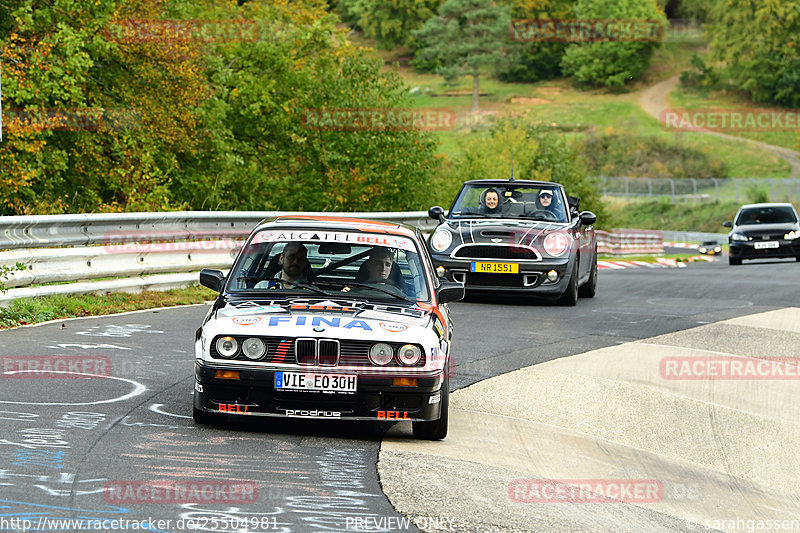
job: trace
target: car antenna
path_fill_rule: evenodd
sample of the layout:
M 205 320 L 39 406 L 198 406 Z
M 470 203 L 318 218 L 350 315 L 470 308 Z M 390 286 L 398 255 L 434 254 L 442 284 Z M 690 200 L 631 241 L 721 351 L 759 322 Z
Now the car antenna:
M 511 155 L 511 176 L 509 181 L 515 181 L 514 174 L 514 163 L 513 154 L 513 150 L 512 148 Z

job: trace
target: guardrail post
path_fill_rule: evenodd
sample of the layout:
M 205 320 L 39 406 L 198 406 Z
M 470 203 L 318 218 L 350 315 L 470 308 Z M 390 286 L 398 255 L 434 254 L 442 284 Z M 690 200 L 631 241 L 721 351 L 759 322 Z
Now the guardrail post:
M 718 180 L 715 178 L 710 178 L 714 185 L 715 191 L 715 196 L 716 202 L 719 202 L 719 189 Z
M 648 188 L 648 198 L 651 199 L 652 199 L 652 180 L 649 178 L 644 178 L 647 180 Z
M 628 197 L 629 195 L 629 179 L 626 175 L 626 177 L 624 177 L 625 189 L 625 196 Z
M 675 184 L 673 179 L 671 178 L 667 178 L 670 184 L 671 192 L 671 202 L 675 204 Z

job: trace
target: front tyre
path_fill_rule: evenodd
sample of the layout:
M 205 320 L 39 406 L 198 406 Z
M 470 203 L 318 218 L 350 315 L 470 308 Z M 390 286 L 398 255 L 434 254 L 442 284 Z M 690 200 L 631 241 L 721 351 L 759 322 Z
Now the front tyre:
M 574 306 L 577 304 L 578 296 L 578 266 L 576 261 L 572 270 L 571 278 L 565 291 L 557 300 L 557 304 L 561 306 Z
M 448 430 L 449 392 L 449 378 L 445 376 L 441 389 L 441 401 L 440 418 L 432 421 L 416 422 L 412 422 L 412 430 L 414 438 L 430 440 L 442 440 L 447 436 Z
M 578 292 L 580 297 L 588 298 L 592 298 L 596 295 L 598 272 L 597 261 L 595 256 L 592 267 L 589 279 L 585 284 L 580 287 Z

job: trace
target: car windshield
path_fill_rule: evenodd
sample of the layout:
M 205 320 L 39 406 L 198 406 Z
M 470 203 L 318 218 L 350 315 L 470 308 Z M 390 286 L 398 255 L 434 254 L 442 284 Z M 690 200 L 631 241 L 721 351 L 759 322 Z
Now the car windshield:
M 539 186 L 504 184 L 498 185 L 470 184 L 463 187 L 449 214 L 449 218 L 471 218 L 476 217 L 529 219 L 556 222 L 566 222 L 568 217 L 560 187 L 554 186 Z
M 331 296 L 400 301 L 429 301 L 429 291 L 417 247 L 412 239 L 400 236 L 334 231 L 288 230 L 265 229 L 254 235 L 242 251 L 232 270 L 227 287 L 228 291 L 253 293 L 266 291 L 277 294 L 315 294 Z
M 763 206 L 761 207 L 754 207 L 742 209 L 736 220 L 736 225 L 767 224 L 790 223 L 797 222 L 797 218 L 792 208 L 788 206 Z

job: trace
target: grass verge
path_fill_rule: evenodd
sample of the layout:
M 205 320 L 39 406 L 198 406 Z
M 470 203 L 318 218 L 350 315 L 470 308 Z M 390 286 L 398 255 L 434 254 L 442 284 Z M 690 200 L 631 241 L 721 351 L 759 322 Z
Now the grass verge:
M 161 291 L 144 291 L 140 293 L 117 293 L 70 295 L 58 295 L 43 297 L 19 299 L 12 302 L 8 307 L 0 309 L 0 330 L 23 325 L 43 322 L 51 320 L 86 316 L 105 315 L 136 310 L 202 303 L 216 298 L 217 293 L 199 285 L 193 285 L 186 288 Z

